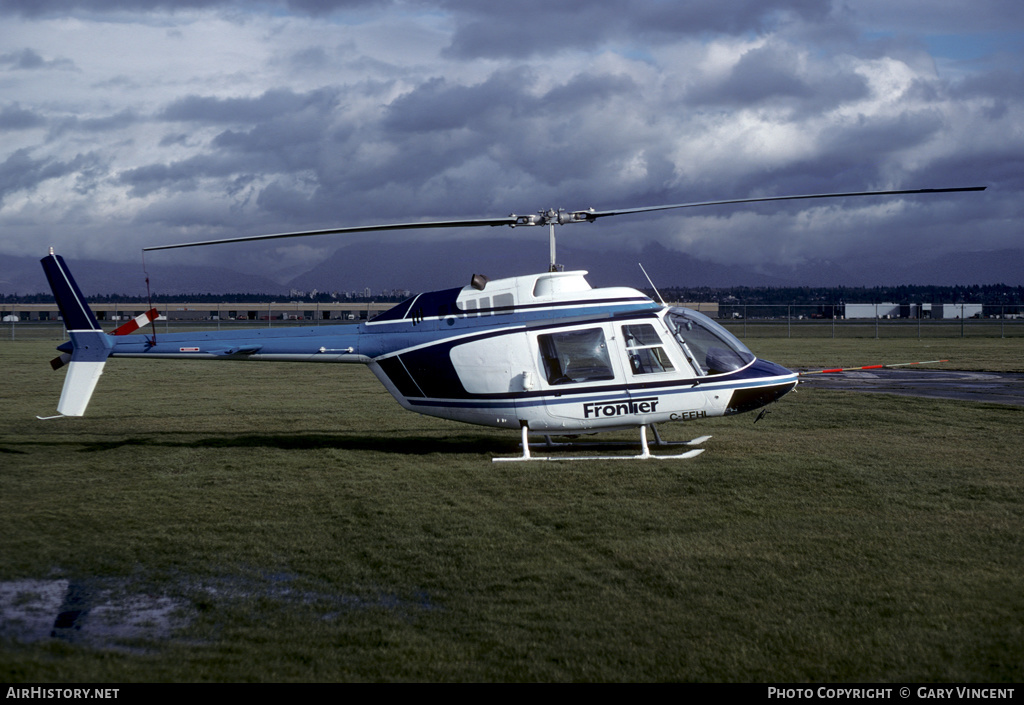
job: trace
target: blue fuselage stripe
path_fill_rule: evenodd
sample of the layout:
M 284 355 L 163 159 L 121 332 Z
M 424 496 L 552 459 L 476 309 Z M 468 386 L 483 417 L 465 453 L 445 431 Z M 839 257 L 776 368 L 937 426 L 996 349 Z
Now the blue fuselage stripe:
M 583 403 L 594 401 L 626 400 L 631 398 L 628 384 L 602 387 L 559 391 L 523 392 L 495 395 L 474 395 L 471 399 L 431 398 L 406 398 L 409 404 L 415 406 L 447 408 L 505 408 L 514 405 L 518 408 L 534 407 L 562 403 Z M 685 382 L 666 383 L 664 387 L 646 387 L 643 393 L 672 396 L 717 391 L 731 392 L 738 389 L 765 387 L 797 383 L 798 375 L 794 373 L 786 376 L 762 377 L 740 382 L 733 378 L 729 381 L 726 374 L 712 383 L 693 384 Z

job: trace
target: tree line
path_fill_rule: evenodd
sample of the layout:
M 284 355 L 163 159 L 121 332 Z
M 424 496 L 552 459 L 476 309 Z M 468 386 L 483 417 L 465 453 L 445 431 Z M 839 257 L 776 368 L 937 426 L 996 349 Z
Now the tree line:
M 697 301 L 727 303 L 777 305 L 825 305 L 847 303 L 975 303 L 989 305 L 1024 305 L 1024 287 L 996 284 L 947 286 L 927 285 L 908 285 L 865 287 L 749 287 L 667 287 L 658 289 L 665 301 Z M 155 304 L 186 301 L 196 303 L 261 303 L 291 301 L 294 297 L 279 294 L 241 292 L 226 294 L 199 293 L 170 295 L 160 294 L 152 297 L 111 294 L 87 296 L 90 301 L 98 303 L 146 303 L 151 300 Z M 52 303 L 53 295 L 40 293 L 28 295 L 0 295 L 0 303 Z M 402 296 L 378 295 L 367 297 L 346 297 L 345 301 L 356 303 L 375 303 L 400 302 Z M 303 297 L 303 301 L 326 303 L 337 302 L 337 298 L 325 292 Z M 654 290 L 644 290 L 648 294 L 657 300 Z
M 671 287 L 658 289 L 665 301 L 701 301 L 725 303 L 776 305 L 826 305 L 848 303 L 891 303 L 898 304 L 921 303 L 974 303 L 988 305 L 1024 305 L 1024 286 L 994 285 L 960 285 L 956 286 L 910 285 L 863 287 L 751 287 L 747 286 L 722 288 L 702 287 Z M 649 289 L 647 294 L 654 295 Z

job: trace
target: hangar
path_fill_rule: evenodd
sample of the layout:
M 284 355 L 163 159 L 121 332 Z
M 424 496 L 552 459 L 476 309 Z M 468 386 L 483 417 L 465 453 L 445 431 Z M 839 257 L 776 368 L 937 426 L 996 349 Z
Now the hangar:
M 921 304 L 915 303 L 903 304 L 887 303 L 845 303 L 844 308 L 844 315 L 846 319 L 894 319 L 898 318 L 909 319 L 927 318 L 945 320 L 981 317 L 983 313 L 983 305 L 963 303 L 957 304 Z
M 158 303 L 155 307 L 161 311 L 161 317 L 173 321 L 230 321 L 234 320 L 263 321 L 287 320 L 300 321 L 353 321 L 366 320 L 394 306 L 394 302 L 370 303 L 316 303 L 291 301 L 262 303 L 244 302 L 200 303 L 182 302 Z M 19 321 L 60 321 L 60 315 L 56 303 L 6 304 L 0 312 L 0 319 L 6 320 L 11 317 Z M 131 319 L 147 310 L 149 306 L 144 303 L 89 303 L 99 321 L 122 321 Z

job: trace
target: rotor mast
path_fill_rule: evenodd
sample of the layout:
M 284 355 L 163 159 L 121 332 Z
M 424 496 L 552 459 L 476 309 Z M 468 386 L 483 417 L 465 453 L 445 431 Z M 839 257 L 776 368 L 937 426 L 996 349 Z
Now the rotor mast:
M 519 226 L 534 226 L 547 225 L 549 230 L 549 272 L 559 271 L 561 267 L 557 262 L 555 226 L 572 223 L 585 222 L 593 222 L 597 216 L 593 208 L 586 210 L 568 212 L 564 209 L 549 208 L 545 211 L 540 211 L 535 215 L 518 216 L 512 213 L 509 217 L 514 221 L 509 224 L 513 228 Z
M 554 272 L 558 271 L 558 267 L 556 257 L 556 245 L 555 226 L 552 222 L 549 226 L 549 253 L 550 257 L 549 272 Z

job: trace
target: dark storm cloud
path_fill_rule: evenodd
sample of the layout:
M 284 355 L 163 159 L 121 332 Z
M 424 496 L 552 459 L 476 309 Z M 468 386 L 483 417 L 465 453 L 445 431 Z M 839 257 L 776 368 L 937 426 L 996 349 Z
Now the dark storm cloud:
M 44 126 L 47 120 L 38 112 L 21 108 L 20 105 L 12 104 L 0 108 L 0 130 L 6 130 L 10 131 L 30 129 Z
M 942 115 L 936 111 L 923 110 L 912 114 L 869 117 L 862 115 L 848 123 L 830 126 L 815 137 L 817 146 L 811 157 L 794 161 L 782 168 L 773 168 L 767 173 L 754 169 L 737 182 L 737 191 L 745 193 L 764 193 L 768 183 L 780 193 L 809 193 L 821 190 L 821 183 L 829 183 L 831 191 L 859 191 L 869 184 L 882 185 L 887 183 L 887 166 L 892 156 L 939 138 L 944 124 Z M 905 174 L 906 186 L 926 184 L 961 185 L 962 176 L 956 171 L 931 167 L 924 173 Z M 980 174 L 978 168 L 961 174 Z M 832 206 L 839 207 L 841 202 L 831 202 Z
M 316 15 L 322 15 L 342 9 L 359 8 L 372 5 L 380 8 L 392 4 L 387 0 L 287 0 L 259 2 L 245 2 L 241 0 L 5 0 L 0 6 L 0 14 L 15 14 L 30 17 L 78 11 L 95 12 L 117 12 L 121 11 L 144 12 L 225 7 L 284 7 Z
M 158 113 L 157 118 L 165 121 L 194 122 L 209 124 L 247 123 L 272 121 L 286 115 L 306 110 L 323 111 L 331 110 L 336 100 L 336 90 L 320 90 L 300 95 L 289 89 L 272 89 L 256 97 L 248 98 L 221 98 L 210 96 L 187 96 L 175 101 Z
M 77 11 L 106 12 L 129 10 L 139 12 L 158 10 L 167 10 L 208 7 L 226 4 L 217 0 L 5 0 L 0 6 L 0 13 L 36 17 L 50 14 L 67 13 Z
M 380 217 L 382 207 L 392 216 L 418 217 L 454 208 L 485 209 L 492 198 L 487 192 L 518 183 L 553 185 L 566 180 L 566 172 L 577 175 L 609 167 L 631 140 L 574 143 L 581 123 L 563 105 L 572 105 L 574 112 L 617 99 L 628 100 L 638 88 L 626 77 L 583 73 L 539 96 L 530 92 L 535 78 L 525 69 L 499 70 L 480 83 L 466 86 L 438 78 L 423 82 L 385 106 L 381 121 L 351 124 L 340 114 L 346 107 L 347 90 L 277 91 L 242 100 L 189 95 L 158 111 L 158 119 L 200 127 L 232 124 L 212 138 L 200 157 L 128 169 L 119 178 L 133 197 L 147 196 L 157 192 L 186 192 L 196 190 L 203 179 L 233 177 L 252 183 L 260 179 L 270 182 L 260 189 L 257 205 L 286 218 L 312 220 L 337 217 L 340 211 L 352 217 Z M 449 195 L 434 202 L 424 202 L 416 197 L 437 190 Z M 185 137 L 179 133 L 163 139 L 180 145 Z
M 134 197 L 144 197 L 161 190 L 173 192 L 184 192 L 197 190 L 199 184 L 198 178 L 203 175 L 209 175 L 218 171 L 209 168 L 210 159 L 206 157 L 198 157 L 169 164 L 154 164 L 127 170 L 119 175 L 118 182 L 129 187 L 129 194 Z
M 540 99 L 529 96 L 524 90 L 531 80 L 527 71 L 514 70 L 491 76 L 486 82 L 470 86 L 453 84 L 442 78 L 433 78 L 419 85 L 408 93 L 399 97 L 388 106 L 383 124 L 385 128 L 399 132 L 427 132 L 456 129 L 472 126 L 480 127 L 485 123 L 513 121 L 537 109 L 543 104 Z
M 46 181 L 72 175 L 76 176 L 77 181 L 76 188 L 81 192 L 88 191 L 97 171 L 102 170 L 102 160 L 95 154 L 80 154 L 67 161 L 62 161 L 50 158 L 32 158 L 30 149 L 19 149 L 9 156 L 0 166 L 0 206 L 12 194 L 22 191 L 31 191 Z
M 82 134 L 112 132 L 123 130 L 145 119 L 132 110 L 126 109 L 112 115 L 92 118 L 66 117 L 52 120 L 50 139 L 60 134 L 73 132 Z
M 272 172 L 300 170 L 314 167 L 320 159 L 320 145 L 328 139 L 338 98 L 337 90 L 317 90 L 301 94 L 286 89 L 270 91 L 254 98 L 238 99 L 224 99 L 191 96 L 176 102 L 160 114 L 160 119 L 203 125 L 233 124 L 232 128 L 220 132 L 209 144 L 209 155 L 233 155 L 233 166 Z M 204 166 L 215 163 L 213 159 Z
M 513 3 L 488 3 L 471 0 L 438 0 L 437 5 L 453 13 L 458 20 L 448 53 L 454 57 L 519 57 L 557 52 L 569 48 L 592 47 L 608 42 L 624 42 L 642 49 L 647 43 L 659 44 L 686 36 L 697 37 L 707 33 L 738 34 L 761 31 L 771 26 L 783 15 L 810 20 L 823 19 L 831 10 L 831 0 L 780 0 L 769 3 L 752 0 L 712 3 L 635 2 L 631 0 L 574 0 L 559 2 L 543 0 L 524 0 Z
M 37 70 L 54 69 L 69 70 L 75 68 L 73 61 L 66 59 L 46 59 L 32 48 L 26 48 L 19 51 L 0 54 L 0 68 L 6 68 L 12 70 Z
M 391 0 L 286 0 L 285 4 L 291 9 L 307 12 L 314 15 L 324 15 L 338 10 L 359 9 L 366 7 L 374 7 L 379 10 L 385 9 L 394 4 Z
M 863 161 L 865 155 L 884 155 L 918 146 L 938 136 L 944 124 L 944 116 L 937 110 L 921 110 L 892 116 L 870 118 L 865 116 L 860 116 L 849 124 L 836 125 L 823 134 L 823 144 L 827 145 L 830 153 L 819 156 L 822 161 L 840 158 Z
M 934 178 L 935 174 L 947 175 L 952 183 L 965 183 L 965 179 L 982 175 L 987 183 L 996 185 L 997 191 L 993 192 L 988 199 L 970 205 L 969 216 L 981 222 L 990 217 L 1002 222 L 1012 235 L 1007 245 L 1018 248 L 1024 245 L 1024 229 L 1021 225 L 1021 196 L 1024 192 L 1024 148 L 1018 143 L 997 146 L 967 154 L 957 154 L 937 159 L 919 174 L 919 178 Z M 970 231 L 977 235 L 986 234 L 976 225 Z
M 737 108 L 767 104 L 797 107 L 806 112 L 818 112 L 833 108 L 844 102 L 859 100 L 868 96 L 869 89 L 865 78 L 849 70 L 833 66 L 819 66 L 809 71 L 793 46 L 769 45 L 752 49 L 742 56 L 725 78 L 697 85 L 687 96 L 696 105 L 713 105 Z
M 320 17 L 344 9 L 384 11 L 392 6 L 414 12 L 448 12 L 454 29 L 448 52 L 452 58 L 497 57 L 522 57 L 559 52 L 569 48 L 592 47 L 608 42 L 647 43 L 657 44 L 687 36 L 695 37 L 708 33 L 739 33 L 763 31 L 778 22 L 781 17 L 794 17 L 809 21 L 821 20 L 831 12 L 832 0 L 743 0 L 727 3 L 705 3 L 637 2 L 630 0 L 522 0 L 512 3 L 493 3 L 474 0 L 408 0 L 399 3 L 376 0 L 286 0 L 246 3 L 236 0 L 11 0 L 0 5 L 0 12 L 31 17 L 73 12 L 143 12 L 214 8 L 254 9 L 279 7 Z
M 141 166 L 126 170 L 119 175 L 118 181 L 129 187 L 129 196 L 142 197 L 158 192 L 179 193 L 196 191 L 205 179 L 229 179 L 248 183 L 261 175 L 320 170 L 321 150 L 336 101 L 335 91 L 320 90 L 299 94 L 287 89 L 273 90 L 252 98 L 220 98 L 205 96 L 188 96 L 177 100 L 156 114 L 157 120 L 189 124 L 195 128 L 228 124 L 234 127 L 218 132 L 201 154 L 185 159 Z M 187 135 L 177 133 L 160 139 L 161 146 L 184 145 L 190 141 Z
M 998 2 L 978 2 L 967 10 L 921 2 L 786 0 L 769 1 L 537 0 L 500 4 L 470 0 L 322 1 L 18 0 L 0 5 L 18 49 L 0 55 L 0 70 L 9 87 L 0 106 L 0 125 L 8 139 L 0 164 L 0 216 L 7 233 L 29 219 L 47 223 L 81 219 L 106 242 L 109 219 L 124 223 L 119 245 L 136 241 L 141 222 L 151 242 L 170 232 L 175 240 L 376 222 L 497 215 L 547 208 L 612 208 L 771 194 L 993 183 L 1020 189 L 1024 82 L 1018 49 L 969 53 L 943 38 L 946 55 L 934 50 L 935 40 L 915 30 L 920 22 L 959 40 L 958 21 L 984 28 Z M 808 213 L 803 204 L 697 211 L 591 228 L 594 237 L 661 241 L 667 246 L 709 242 L 701 253 L 723 259 L 813 256 L 824 235 L 834 242 L 850 234 L 881 247 L 900 236 L 882 220 L 857 220 L 860 205 L 834 202 L 817 214 L 810 233 L 789 217 Z M 1015 222 L 1019 199 L 994 188 L 984 195 L 1002 225 L 972 223 L 972 232 L 988 234 Z M 904 230 L 928 228 L 928 211 L 909 208 L 897 223 Z M 789 236 L 786 246 L 744 246 L 779 212 L 764 240 Z M 62 13 L 73 15 L 87 30 L 56 39 Z M 102 188 L 95 198 L 76 199 L 73 192 Z M 64 193 L 45 187 L 59 177 Z M 327 247 L 323 241 L 291 247 Z M 75 66 L 84 74 L 54 70 Z
M 540 95 L 532 91 L 535 81 L 528 69 L 499 70 L 480 83 L 463 86 L 438 77 L 424 82 L 387 105 L 383 119 L 334 144 L 344 166 L 323 177 L 317 197 L 327 204 L 355 191 L 377 193 L 383 200 L 378 207 L 407 209 L 412 217 L 439 212 L 442 208 L 462 208 L 478 214 L 481 209 L 523 207 L 494 197 L 501 192 L 528 199 L 527 208 L 550 198 L 549 190 L 558 187 L 562 198 L 573 196 L 568 185 L 586 175 L 602 174 L 614 183 L 614 164 L 636 146 L 636 139 L 624 134 L 617 140 L 607 140 L 599 132 L 613 117 L 604 116 L 621 104 L 625 110 L 637 87 L 626 77 L 582 73 Z M 414 196 L 439 191 L 448 197 L 428 202 Z M 367 143 L 385 146 L 367 157 L 362 148 Z M 396 190 L 413 198 L 389 198 Z
M 951 89 L 953 97 L 964 99 L 971 98 L 985 98 L 1007 100 L 1012 100 L 1017 97 L 1024 96 L 1024 72 L 999 69 L 970 76 L 954 84 Z
M 126 170 L 118 175 L 117 182 L 129 187 L 129 195 L 133 197 L 144 197 L 161 191 L 172 194 L 197 191 L 206 180 L 217 180 L 217 190 L 230 191 L 229 183 L 239 180 L 251 181 L 258 175 L 264 176 L 282 173 L 290 173 L 315 166 L 299 158 L 285 159 L 280 155 L 289 153 L 285 148 L 276 153 L 252 150 L 224 149 L 214 149 L 190 158 L 162 164 L 151 164 Z

